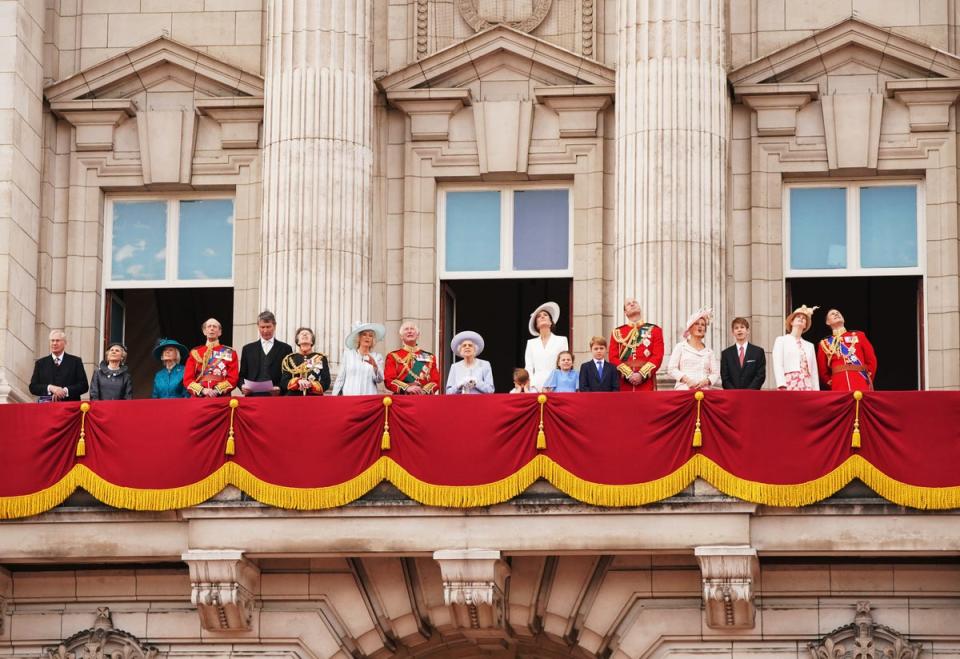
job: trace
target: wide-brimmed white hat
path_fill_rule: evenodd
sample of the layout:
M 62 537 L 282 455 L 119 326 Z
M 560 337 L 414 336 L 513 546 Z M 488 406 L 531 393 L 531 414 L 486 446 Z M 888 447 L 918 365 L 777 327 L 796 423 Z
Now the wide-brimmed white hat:
M 373 331 L 375 335 L 376 341 L 381 341 L 385 335 L 385 328 L 382 324 L 374 323 L 355 322 L 352 327 L 350 332 L 346 337 L 344 343 L 348 349 L 357 349 L 359 334 L 365 331 Z
M 689 337 L 692 326 L 700 319 L 702 318 L 706 320 L 708 324 L 712 321 L 712 314 L 713 316 L 712 308 L 708 307 L 704 307 L 689 316 L 686 322 L 685 329 L 683 333 L 683 338 Z
M 530 315 L 528 327 L 531 335 L 536 336 L 540 335 L 538 330 L 537 330 L 535 321 L 537 314 L 545 310 L 551 318 L 553 324 L 555 325 L 558 321 L 560 312 L 560 308 L 558 304 L 549 300 L 537 307 Z
M 451 342 L 451 349 L 454 355 L 459 355 L 459 348 L 462 342 L 468 340 L 472 342 L 476 347 L 476 355 L 479 355 L 484 350 L 484 341 L 481 335 L 473 331 L 462 331 L 454 336 Z
M 807 317 L 807 323 L 805 328 L 802 333 L 805 333 L 811 329 L 813 313 L 819 308 L 818 306 L 808 307 L 805 305 L 801 305 L 786 317 L 785 322 L 785 329 L 787 333 L 790 333 L 792 329 L 792 322 L 795 316 L 802 314 Z

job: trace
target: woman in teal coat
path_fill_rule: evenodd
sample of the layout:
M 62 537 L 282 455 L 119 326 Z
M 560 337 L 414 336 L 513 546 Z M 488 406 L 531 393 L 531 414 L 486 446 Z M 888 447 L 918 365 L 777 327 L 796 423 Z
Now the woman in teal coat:
M 184 368 L 182 362 L 186 357 L 188 353 L 186 346 L 172 339 L 162 338 L 158 342 L 153 351 L 153 356 L 164 364 L 164 368 L 155 374 L 152 398 L 186 398 L 191 396 L 183 386 Z

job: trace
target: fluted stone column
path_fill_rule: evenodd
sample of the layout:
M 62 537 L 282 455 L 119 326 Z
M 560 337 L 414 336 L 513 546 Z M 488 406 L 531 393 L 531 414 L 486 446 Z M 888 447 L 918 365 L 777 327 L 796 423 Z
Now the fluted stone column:
M 618 42 L 616 102 L 617 142 L 617 196 L 616 287 L 618 304 L 626 297 L 637 297 L 644 310 L 645 319 L 663 325 L 667 352 L 678 339 L 686 317 L 702 305 L 713 305 L 717 320 L 707 340 L 718 349 L 724 323 L 724 238 L 729 99 L 726 92 L 724 0 L 618 0 Z
M 269 0 L 266 43 L 262 241 L 261 306 L 275 311 L 283 340 L 290 341 L 297 325 L 311 325 L 317 334 L 316 349 L 339 361 L 343 339 L 353 321 L 369 319 L 371 274 L 372 128 L 373 93 L 371 0 Z

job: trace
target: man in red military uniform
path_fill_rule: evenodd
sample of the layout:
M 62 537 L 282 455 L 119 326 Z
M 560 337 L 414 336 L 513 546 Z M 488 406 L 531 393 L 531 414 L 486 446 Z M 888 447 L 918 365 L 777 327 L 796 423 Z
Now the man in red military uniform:
M 836 309 L 830 309 L 826 316 L 826 324 L 832 329 L 832 335 L 820 341 L 817 353 L 818 369 L 821 380 L 832 390 L 837 391 L 873 390 L 873 384 L 877 368 L 876 356 L 871 344 L 862 331 L 850 331 L 845 328 L 843 315 Z
M 218 320 L 210 318 L 202 326 L 207 343 L 191 350 L 185 365 L 184 376 L 184 387 L 195 397 L 215 397 L 228 394 L 237 386 L 239 366 L 237 353 L 230 347 L 219 344 L 219 338 L 222 333 L 222 326 Z
M 655 324 L 643 322 L 641 308 L 637 300 L 630 298 L 624 302 L 624 312 L 628 322 L 613 330 L 610 341 L 609 360 L 622 376 L 620 391 L 652 391 L 656 389 L 656 374 L 662 363 L 664 352 L 662 329 Z
M 417 344 L 420 334 L 419 328 L 413 322 L 406 322 L 401 327 L 399 333 L 403 342 L 402 347 L 389 353 L 386 357 L 384 371 L 384 383 L 387 389 L 396 394 L 407 395 L 439 394 L 440 378 L 435 355 L 420 348 Z

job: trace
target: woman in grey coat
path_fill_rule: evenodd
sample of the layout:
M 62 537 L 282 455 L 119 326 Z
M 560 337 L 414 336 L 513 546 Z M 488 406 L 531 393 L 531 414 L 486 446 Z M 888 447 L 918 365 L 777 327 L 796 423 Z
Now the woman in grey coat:
M 94 372 L 91 382 L 90 395 L 90 400 L 119 400 L 132 398 L 132 381 L 131 376 L 125 364 L 126 350 L 121 343 L 111 343 L 106 352 L 105 358 Z

